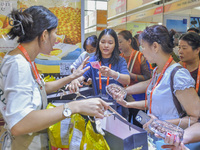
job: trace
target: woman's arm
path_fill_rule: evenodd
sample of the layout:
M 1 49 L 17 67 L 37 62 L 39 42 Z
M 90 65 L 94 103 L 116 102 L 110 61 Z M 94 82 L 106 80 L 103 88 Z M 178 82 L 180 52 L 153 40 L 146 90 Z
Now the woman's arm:
M 45 89 L 47 94 L 51 93 L 61 88 L 73 80 L 83 75 L 85 71 L 86 73 L 87 69 L 88 71 L 90 67 L 89 66 L 85 68 L 84 69 L 85 65 L 89 62 L 87 62 L 89 58 L 90 57 L 87 57 L 78 68 L 78 69 L 73 72 L 74 73 L 68 76 L 55 81 L 50 82 L 46 82 L 45 85 Z M 83 77 L 79 79 L 79 80 L 83 78 Z
M 130 86 L 129 86 L 126 88 L 127 94 L 132 94 L 130 95 L 135 94 L 139 94 L 147 92 L 146 91 L 146 89 L 149 84 L 151 80 L 150 78 L 149 80 L 143 81 Z
M 49 126 L 54 124 L 64 119 L 65 119 L 63 112 L 64 108 L 63 105 L 62 105 L 54 108 L 41 110 L 34 110 L 32 111 L 16 124 L 11 128 L 11 131 L 12 135 L 16 136 L 25 134 L 39 131 L 49 127 Z M 75 101 L 68 103 L 68 107 L 72 112 L 72 114 L 77 113 L 84 115 L 94 116 L 98 118 L 103 118 L 104 116 L 104 110 L 107 110 L 109 106 L 108 104 L 99 98 L 92 98 L 94 99 L 90 99 L 79 101 Z
M 184 129 L 188 127 L 188 123 L 192 124 L 196 123 L 200 115 L 200 100 L 194 88 L 188 88 L 184 90 L 177 90 L 175 94 L 180 103 L 183 107 L 187 113 L 187 116 L 182 118 L 181 121 L 180 127 L 182 127 Z M 179 119 L 167 120 L 170 122 L 176 125 L 178 125 L 180 120 L 180 117 Z
M 198 122 L 189 127 L 184 130 L 183 143 L 185 144 L 199 142 L 200 140 L 200 129 L 199 131 L 200 127 L 200 123 Z
M 85 58 L 87 52 L 83 52 L 75 61 L 75 63 L 74 61 L 70 67 L 71 73 L 73 73 L 81 64 Z

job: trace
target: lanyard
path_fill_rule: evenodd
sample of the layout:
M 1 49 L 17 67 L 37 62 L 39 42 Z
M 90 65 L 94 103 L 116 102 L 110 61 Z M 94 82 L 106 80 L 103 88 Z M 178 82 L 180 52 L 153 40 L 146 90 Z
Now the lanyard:
M 128 70 L 129 69 L 130 63 L 132 59 L 131 59 L 133 56 L 134 51 L 133 49 L 129 58 L 129 59 L 127 66 Z M 124 55 L 125 54 L 121 55 L 124 56 Z
M 35 78 L 37 82 L 40 86 L 41 89 L 41 81 L 38 71 L 36 67 L 35 62 L 34 63 L 34 67 L 29 56 L 26 50 L 23 46 L 19 44 L 18 46 L 19 50 L 23 53 L 25 57 L 31 65 L 32 70 L 34 74 Z
M 200 60 L 199 62 L 198 71 L 196 84 L 196 88 L 195 89 L 198 94 L 199 87 L 200 77 Z M 183 63 L 183 67 L 186 68 L 186 63 Z
M 149 113 L 151 114 L 152 100 L 152 96 L 154 91 L 156 87 L 159 83 L 163 76 L 166 70 L 169 66 L 173 59 L 171 55 L 170 57 L 166 63 L 158 79 L 152 89 L 150 95 L 150 104 Z M 150 84 L 153 80 L 155 78 L 155 74 L 157 69 L 156 69 L 152 78 L 148 86 L 146 87 L 148 88 Z M 146 100 L 147 102 L 147 90 L 146 88 L 146 92 L 145 105 L 145 110 L 146 108 L 147 104 Z
M 101 93 L 102 91 L 102 84 L 101 77 L 101 73 L 99 71 L 99 89 Z M 107 84 L 105 85 L 109 85 L 109 77 L 107 77 Z M 109 64 L 109 68 L 111 69 L 111 64 Z M 100 64 L 101 67 L 101 61 L 99 62 Z

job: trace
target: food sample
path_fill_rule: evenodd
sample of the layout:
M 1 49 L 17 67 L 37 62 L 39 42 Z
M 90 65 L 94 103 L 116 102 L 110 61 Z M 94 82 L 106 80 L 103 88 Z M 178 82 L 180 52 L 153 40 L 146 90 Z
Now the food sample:
M 125 98 L 127 94 L 126 90 L 122 87 L 118 85 L 113 83 L 114 84 L 108 84 L 110 85 L 106 86 L 106 91 L 112 98 L 113 96 L 114 95 L 123 95 L 124 99 Z
M 176 140 L 178 137 L 181 141 L 183 138 L 184 130 L 181 128 L 175 125 L 168 122 L 156 119 L 155 120 L 154 119 L 150 125 L 149 124 L 149 129 L 153 131 L 155 133 L 159 135 L 164 138 L 167 136 L 165 135 L 174 135 Z

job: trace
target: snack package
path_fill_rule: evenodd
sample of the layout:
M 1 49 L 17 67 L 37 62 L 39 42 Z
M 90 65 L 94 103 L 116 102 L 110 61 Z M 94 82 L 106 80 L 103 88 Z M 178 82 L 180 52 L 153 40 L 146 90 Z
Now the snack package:
M 91 66 L 96 69 L 100 69 L 100 65 L 98 61 L 93 61 L 95 62 L 90 62 Z
M 106 86 L 106 91 L 112 98 L 114 93 L 115 95 L 118 94 L 124 95 L 124 98 L 126 98 L 127 92 L 124 88 L 116 84 L 113 83 Z
M 181 142 L 183 139 L 184 130 L 178 126 L 175 125 L 168 122 L 156 119 L 154 120 L 153 120 L 149 126 L 149 129 L 153 131 L 155 133 L 164 138 L 167 136 L 165 135 L 174 135 L 176 140 L 178 137 Z

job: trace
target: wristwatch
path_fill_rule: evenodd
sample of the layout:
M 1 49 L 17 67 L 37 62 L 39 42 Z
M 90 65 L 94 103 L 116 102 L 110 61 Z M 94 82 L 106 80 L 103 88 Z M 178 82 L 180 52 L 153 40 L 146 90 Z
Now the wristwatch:
M 67 118 L 71 117 L 72 113 L 71 108 L 70 110 L 67 103 L 65 103 L 64 106 L 63 115 Z

